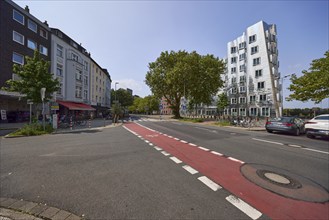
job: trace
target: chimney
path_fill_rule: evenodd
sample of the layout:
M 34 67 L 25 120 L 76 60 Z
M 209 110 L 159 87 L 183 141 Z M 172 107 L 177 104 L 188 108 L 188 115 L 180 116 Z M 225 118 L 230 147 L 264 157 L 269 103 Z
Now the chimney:
M 29 13 L 30 11 L 28 5 L 25 6 L 25 11 Z
M 45 25 L 49 27 L 49 26 L 46 20 L 44 22 Z

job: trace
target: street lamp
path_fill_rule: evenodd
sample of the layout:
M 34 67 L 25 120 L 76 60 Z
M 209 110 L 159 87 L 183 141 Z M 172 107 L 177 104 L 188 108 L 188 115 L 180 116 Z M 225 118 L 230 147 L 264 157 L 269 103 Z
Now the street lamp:
M 281 81 L 282 91 L 282 100 L 281 98 L 282 102 L 282 114 L 283 116 L 283 111 L 284 107 L 283 109 L 284 97 L 284 88 L 283 87 L 284 79 L 286 79 L 286 78 L 291 76 L 293 74 L 291 74 L 281 77 Z
M 42 108 L 43 122 L 43 130 L 45 130 L 45 117 L 44 102 L 46 88 L 41 88 L 40 91 L 42 103 Z
M 115 102 L 117 100 L 116 87 L 117 84 L 119 84 L 117 81 L 115 84 Z

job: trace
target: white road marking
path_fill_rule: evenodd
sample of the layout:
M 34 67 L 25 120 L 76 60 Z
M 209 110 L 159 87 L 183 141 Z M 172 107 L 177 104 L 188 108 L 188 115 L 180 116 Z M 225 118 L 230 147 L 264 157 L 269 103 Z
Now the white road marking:
M 309 148 L 302 148 L 300 149 L 311 151 L 322 153 L 327 154 L 329 154 L 329 152 L 322 151 Z
M 301 148 L 302 147 L 298 145 L 288 144 L 288 146 L 297 148 Z
M 173 138 L 178 141 L 181 139 L 177 138 Z
M 169 136 L 167 134 L 163 134 L 165 136 Z
M 150 143 L 150 141 L 146 140 L 145 141 L 146 143 Z
M 242 200 L 236 197 L 236 196 L 231 195 L 227 197 L 226 196 L 226 200 L 239 209 L 251 218 L 255 220 L 261 217 L 262 215 L 263 214 L 248 204 L 246 203 Z
M 159 151 L 163 149 L 155 146 L 154 148 Z
M 198 173 L 198 171 L 191 167 L 187 165 L 185 165 L 181 167 L 183 168 L 187 171 L 193 175 L 194 174 Z
M 219 156 L 223 156 L 224 155 L 215 151 L 211 151 L 211 153 Z
M 174 162 L 178 164 L 181 163 L 182 163 L 182 161 L 175 157 L 170 157 L 170 159 L 174 161 Z
M 165 151 L 161 151 L 162 154 L 166 156 L 167 156 L 171 155 Z
M 153 146 L 153 144 L 151 143 L 148 144 L 151 146 Z
M 217 190 L 222 188 L 221 186 L 211 180 L 205 176 L 202 176 L 198 178 L 198 179 L 214 191 L 218 191 Z
M 242 164 L 244 164 L 244 162 L 240 160 L 236 159 L 232 157 L 229 157 L 227 158 L 233 161 L 238 162 Z
M 210 149 L 206 148 L 199 146 L 198 148 L 205 151 L 210 151 L 208 150 Z
M 170 138 L 174 138 L 172 136 L 168 136 Z
M 189 145 L 194 146 L 198 146 L 194 144 L 192 144 L 194 143 L 189 143 Z
M 183 143 L 189 143 L 187 141 L 181 140 L 179 141 Z
M 251 138 L 254 140 L 263 142 L 275 144 L 280 145 L 285 145 L 282 143 L 276 142 L 264 140 L 263 139 Z

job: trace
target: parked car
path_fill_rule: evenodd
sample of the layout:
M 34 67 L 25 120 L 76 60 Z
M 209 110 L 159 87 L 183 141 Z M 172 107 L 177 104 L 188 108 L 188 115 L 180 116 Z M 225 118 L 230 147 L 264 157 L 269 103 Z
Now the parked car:
M 322 114 L 324 115 L 319 115 L 308 121 L 305 125 L 305 130 L 307 137 L 311 138 L 315 138 L 316 136 L 329 137 L 329 114 Z
M 267 121 L 265 127 L 267 131 L 267 132 L 271 133 L 274 131 L 288 133 L 298 136 L 302 133 L 305 133 L 304 121 L 300 118 L 296 117 L 281 117 L 279 118 L 272 118 Z

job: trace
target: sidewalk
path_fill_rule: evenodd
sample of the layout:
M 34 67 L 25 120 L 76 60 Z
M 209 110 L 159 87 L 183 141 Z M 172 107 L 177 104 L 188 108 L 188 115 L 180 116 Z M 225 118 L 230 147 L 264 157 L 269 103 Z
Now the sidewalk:
M 48 206 L 45 204 L 36 203 L 27 201 L 14 199 L 10 198 L 0 198 L 0 220 L 18 220 L 22 219 L 27 220 L 45 220 L 43 219 L 52 220 L 82 220 L 83 218 L 76 215 L 67 211 L 63 210 L 53 207 Z

